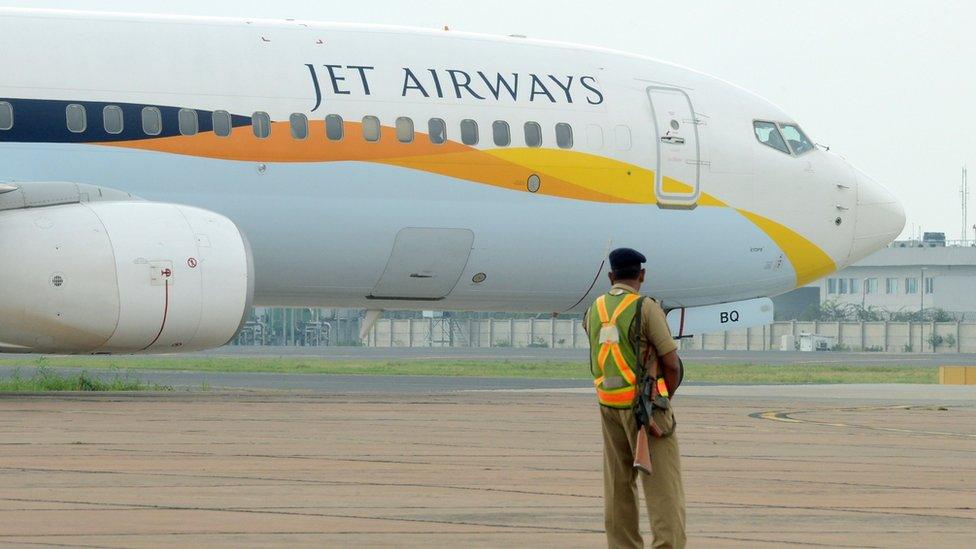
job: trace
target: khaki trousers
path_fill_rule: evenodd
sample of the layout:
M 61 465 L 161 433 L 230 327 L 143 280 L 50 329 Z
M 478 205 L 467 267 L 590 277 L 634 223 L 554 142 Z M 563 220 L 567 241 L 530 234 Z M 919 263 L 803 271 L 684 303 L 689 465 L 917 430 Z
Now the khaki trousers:
M 638 476 L 642 484 L 654 540 L 653 547 L 681 549 L 686 546 L 684 493 L 681 475 L 678 441 L 674 433 L 664 438 L 650 438 L 650 449 L 654 473 L 647 475 L 632 468 L 637 437 L 636 423 L 632 409 L 615 409 L 601 406 L 604 449 L 605 526 L 609 548 L 644 548 L 644 543 L 640 531 L 640 517 L 637 484 Z M 654 416 L 657 423 L 666 433 L 674 429 L 673 410 L 655 410 Z

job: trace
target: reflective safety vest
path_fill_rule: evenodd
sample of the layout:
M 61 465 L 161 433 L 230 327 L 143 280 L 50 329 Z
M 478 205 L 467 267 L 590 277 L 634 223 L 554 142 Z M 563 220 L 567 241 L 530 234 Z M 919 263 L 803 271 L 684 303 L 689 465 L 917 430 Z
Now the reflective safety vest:
M 605 406 L 622 409 L 631 408 L 637 395 L 638 348 L 638 342 L 630 339 L 631 329 L 634 322 L 639 322 L 639 310 L 642 301 L 639 295 L 631 293 L 624 293 L 620 295 L 607 294 L 598 298 L 588 314 L 588 332 L 590 343 L 591 370 L 599 402 Z

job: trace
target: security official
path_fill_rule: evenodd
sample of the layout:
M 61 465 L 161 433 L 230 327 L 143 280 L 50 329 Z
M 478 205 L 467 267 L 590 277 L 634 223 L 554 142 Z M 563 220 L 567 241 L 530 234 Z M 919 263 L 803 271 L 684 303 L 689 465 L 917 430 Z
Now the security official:
M 591 351 L 591 367 L 600 404 L 604 445 L 605 526 L 609 548 L 643 548 L 643 541 L 639 528 L 640 519 L 636 481 L 640 477 L 654 538 L 653 548 L 682 548 L 686 546 L 684 493 L 680 469 L 680 459 L 673 412 L 668 401 L 680 383 L 682 366 L 662 308 L 654 299 L 641 297 L 638 293 L 646 275 L 643 265 L 648 260 L 634 249 L 617 249 L 610 254 L 612 290 L 595 301 L 585 315 L 584 325 L 589 336 Z M 654 383 L 656 402 L 664 402 L 664 407 L 653 406 L 654 435 L 650 437 L 651 473 L 639 472 L 635 467 L 640 428 L 635 417 L 634 406 L 642 389 L 642 383 Z

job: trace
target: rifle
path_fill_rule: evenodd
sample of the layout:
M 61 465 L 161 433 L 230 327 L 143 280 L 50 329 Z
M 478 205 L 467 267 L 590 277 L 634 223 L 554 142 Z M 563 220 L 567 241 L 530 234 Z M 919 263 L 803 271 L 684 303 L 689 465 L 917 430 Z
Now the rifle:
M 664 436 L 663 432 L 653 419 L 653 411 L 657 409 L 666 410 L 670 407 L 669 392 L 666 383 L 662 377 L 658 377 L 658 367 L 656 359 L 653 368 L 645 373 L 634 408 L 634 414 L 638 428 L 637 445 L 633 467 L 647 474 L 651 474 L 653 470 L 649 446 L 651 437 L 660 438 Z

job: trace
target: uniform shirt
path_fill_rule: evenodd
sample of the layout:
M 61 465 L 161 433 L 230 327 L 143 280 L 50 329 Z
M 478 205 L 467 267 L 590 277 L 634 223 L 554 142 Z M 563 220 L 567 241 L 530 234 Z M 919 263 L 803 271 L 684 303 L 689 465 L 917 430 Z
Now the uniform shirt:
M 679 349 L 672 336 L 663 310 L 659 304 L 652 299 L 645 299 L 640 312 L 641 316 L 640 339 L 641 348 L 646 349 L 648 345 L 652 345 L 658 356 L 662 357 Z M 609 293 L 616 296 L 626 293 L 638 293 L 628 285 L 618 283 L 613 286 Z M 588 330 L 588 319 L 591 311 L 587 310 L 583 322 L 584 329 Z M 632 327 L 636 330 L 636 322 Z

